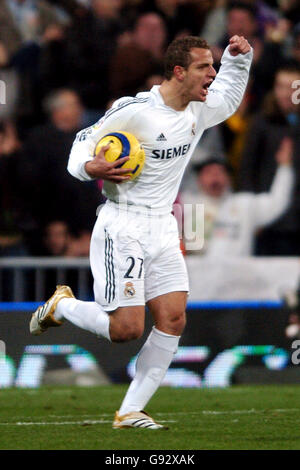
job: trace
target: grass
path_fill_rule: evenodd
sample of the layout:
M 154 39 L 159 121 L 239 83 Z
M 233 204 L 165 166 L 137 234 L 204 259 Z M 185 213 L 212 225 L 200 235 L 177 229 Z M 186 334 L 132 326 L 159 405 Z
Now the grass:
M 112 418 L 124 395 L 126 387 L 115 385 L 89 388 L 79 387 L 43 387 L 39 389 L 1 389 L 0 394 L 0 449 L 46 449 L 50 450 L 57 449 L 153 450 L 200 449 L 300 449 L 300 419 L 299 386 L 235 386 L 225 389 L 179 389 L 161 388 L 152 400 L 147 410 L 158 421 L 165 421 L 170 430 L 149 431 L 140 429 L 113 430 L 111 426 Z

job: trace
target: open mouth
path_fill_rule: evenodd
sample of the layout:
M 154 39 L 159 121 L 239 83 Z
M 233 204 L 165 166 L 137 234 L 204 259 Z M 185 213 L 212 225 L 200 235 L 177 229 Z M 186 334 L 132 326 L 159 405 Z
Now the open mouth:
M 202 88 L 203 88 L 203 91 L 206 96 L 208 93 L 208 89 L 210 86 L 212 82 L 211 80 L 205 83 L 204 84 Z

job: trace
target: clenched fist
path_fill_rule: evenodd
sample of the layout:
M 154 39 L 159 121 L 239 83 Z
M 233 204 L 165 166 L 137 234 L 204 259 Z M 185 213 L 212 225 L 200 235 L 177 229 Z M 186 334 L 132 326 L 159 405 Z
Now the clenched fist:
M 232 56 L 236 56 L 239 54 L 245 54 L 251 51 L 251 47 L 247 40 L 242 36 L 238 36 L 236 35 L 229 39 L 229 51 Z

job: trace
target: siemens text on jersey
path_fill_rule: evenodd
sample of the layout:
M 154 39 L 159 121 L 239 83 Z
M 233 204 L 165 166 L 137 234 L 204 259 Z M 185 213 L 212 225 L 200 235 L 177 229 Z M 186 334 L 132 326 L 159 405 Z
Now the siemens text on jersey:
M 184 156 L 189 151 L 191 144 L 187 144 L 176 147 L 175 147 L 164 149 L 154 149 L 150 155 L 152 158 L 159 159 L 167 159 L 174 158 L 180 156 Z

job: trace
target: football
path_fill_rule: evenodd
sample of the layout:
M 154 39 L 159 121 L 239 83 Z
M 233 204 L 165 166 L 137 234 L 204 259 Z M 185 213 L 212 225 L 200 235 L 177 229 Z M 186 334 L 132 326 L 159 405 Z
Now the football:
M 100 139 L 95 148 L 94 156 L 98 153 L 103 146 L 110 145 L 110 148 L 105 153 L 105 157 L 107 161 L 112 162 L 126 156 L 130 157 L 130 159 L 116 168 L 132 168 L 132 171 L 127 174 L 131 176 L 132 180 L 138 177 L 142 170 L 145 162 L 145 152 L 141 145 L 134 135 L 127 132 L 119 131 L 121 132 L 114 132 L 106 135 Z

